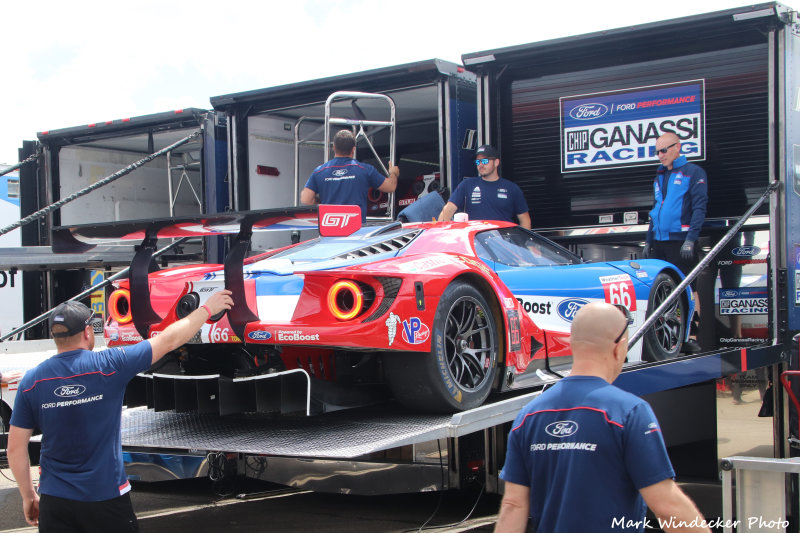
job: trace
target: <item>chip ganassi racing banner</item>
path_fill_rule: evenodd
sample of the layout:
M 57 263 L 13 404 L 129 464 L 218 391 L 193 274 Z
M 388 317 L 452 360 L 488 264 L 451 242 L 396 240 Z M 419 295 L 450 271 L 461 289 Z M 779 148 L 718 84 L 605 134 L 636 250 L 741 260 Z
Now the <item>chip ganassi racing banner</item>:
M 656 139 L 663 133 L 674 132 L 681 139 L 683 155 L 692 160 L 704 160 L 704 79 L 669 84 L 560 98 L 562 165 L 562 173 L 586 171 L 633 166 L 651 165 L 658 162 L 655 152 Z

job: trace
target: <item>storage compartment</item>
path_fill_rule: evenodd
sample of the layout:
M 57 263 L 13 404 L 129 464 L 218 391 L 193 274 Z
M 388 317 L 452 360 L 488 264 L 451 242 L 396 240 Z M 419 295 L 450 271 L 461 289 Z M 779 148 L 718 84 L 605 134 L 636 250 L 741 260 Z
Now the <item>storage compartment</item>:
M 476 122 L 475 77 L 457 66 L 436 59 L 412 64 L 212 98 L 214 109 L 227 112 L 231 126 L 231 157 L 238 210 L 285 207 L 299 205 L 299 196 L 313 170 L 326 161 L 323 149 L 325 134 L 325 104 L 328 97 L 337 92 L 381 94 L 390 97 L 395 107 L 395 136 L 396 164 L 400 169 L 400 178 L 393 199 L 394 211 L 390 203 L 390 196 L 375 190 L 370 193 L 367 217 L 373 219 L 387 219 L 426 194 L 449 186 L 451 181 L 475 174 L 473 157 Z M 355 134 L 362 126 L 369 143 L 359 136 L 356 154 L 357 160 L 373 165 L 384 175 L 390 159 L 390 128 L 383 125 L 334 125 L 329 128 L 330 140 L 340 128 L 352 128 Z M 391 120 L 390 107 L 386 99 L 361 97 L 334 100 L 330 107 L 330 118 L 385 122 Z M 290 244 L 292 235 L 270 232 L 253 235 L 253 250 L 264 250 Z M 316 236 L 316 230 L 306 230 L 298 236 L 302 240 Z

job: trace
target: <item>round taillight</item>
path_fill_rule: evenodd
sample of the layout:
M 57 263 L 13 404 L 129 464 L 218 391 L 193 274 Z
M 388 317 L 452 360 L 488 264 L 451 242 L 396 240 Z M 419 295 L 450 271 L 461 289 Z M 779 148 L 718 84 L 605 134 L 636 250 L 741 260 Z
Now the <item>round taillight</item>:
M 197 293 L 191 292 L 180 298 L 176 307 L 176 314 L 178 319 L 181 319 L 189 315 L 199 307 L 200 298 Z
M 342 320 L 350 320 L 358 315 L 362 311 L 364 299 L 362 291 L 358 284 L 352 281 L 346 280 L 339 280 L 330 289 L 328 293 L 328 308 L 335 318 Z
M 125 324 L 131 321 L 132 317 L 130 303 L 130 291 L 127 289 L 118 289 L 111 294 L 108 301 L 109 315 L 119 324 Z

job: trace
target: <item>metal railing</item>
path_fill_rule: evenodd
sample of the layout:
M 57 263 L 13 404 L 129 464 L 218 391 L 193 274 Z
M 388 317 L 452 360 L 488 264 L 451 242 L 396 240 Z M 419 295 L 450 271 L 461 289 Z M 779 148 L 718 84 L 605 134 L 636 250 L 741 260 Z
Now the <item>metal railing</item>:
M 719 252 L 735 235 L 743 225 L 755 212 L 769 196 L 773 192 L 777 189 L 780 184 L 778 181 L 773 181 L 767 188 L 761 196 L 730 229 L 723 237 L 706 255 L 693 270 L 688 273 L 683 280 L 650 315 L 636 332 L 631 337 L 629 341 L 629 347 L 633 346 L 658 319 L 673 302 L 681 295 L 684 290 L 702 271 L 716 256 Z

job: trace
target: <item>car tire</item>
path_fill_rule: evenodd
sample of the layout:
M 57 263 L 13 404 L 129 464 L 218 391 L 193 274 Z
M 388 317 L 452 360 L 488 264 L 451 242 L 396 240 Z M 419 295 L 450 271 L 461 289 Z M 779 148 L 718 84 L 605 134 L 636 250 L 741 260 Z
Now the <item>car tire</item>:
M 679 297 L 648 330 L 643 336 L 643 360 L 651 362 L 667 360 L 675 357 L 680 353 L 685 336 L 687 324 L 687 315 L 686 304 L 683 297 Z M 666 273 L 662 272 L 655 279 L 648 298 L 648 317 L 675 289 L 677 285 L 673 277 Z
M 430 353 L 390 353 L 384 355 L 384 365 L 387 380 L 396 399 L 412 409 L 430 412 L 451 412 L 475 408 L 483 403 L 491 391 L 497 369 L 498 349 L 498 334 L 493 313 L 486 300 L 476 288 L 464 281 L 456 281 L 447 287 L 438 303 L 433 326 Z

